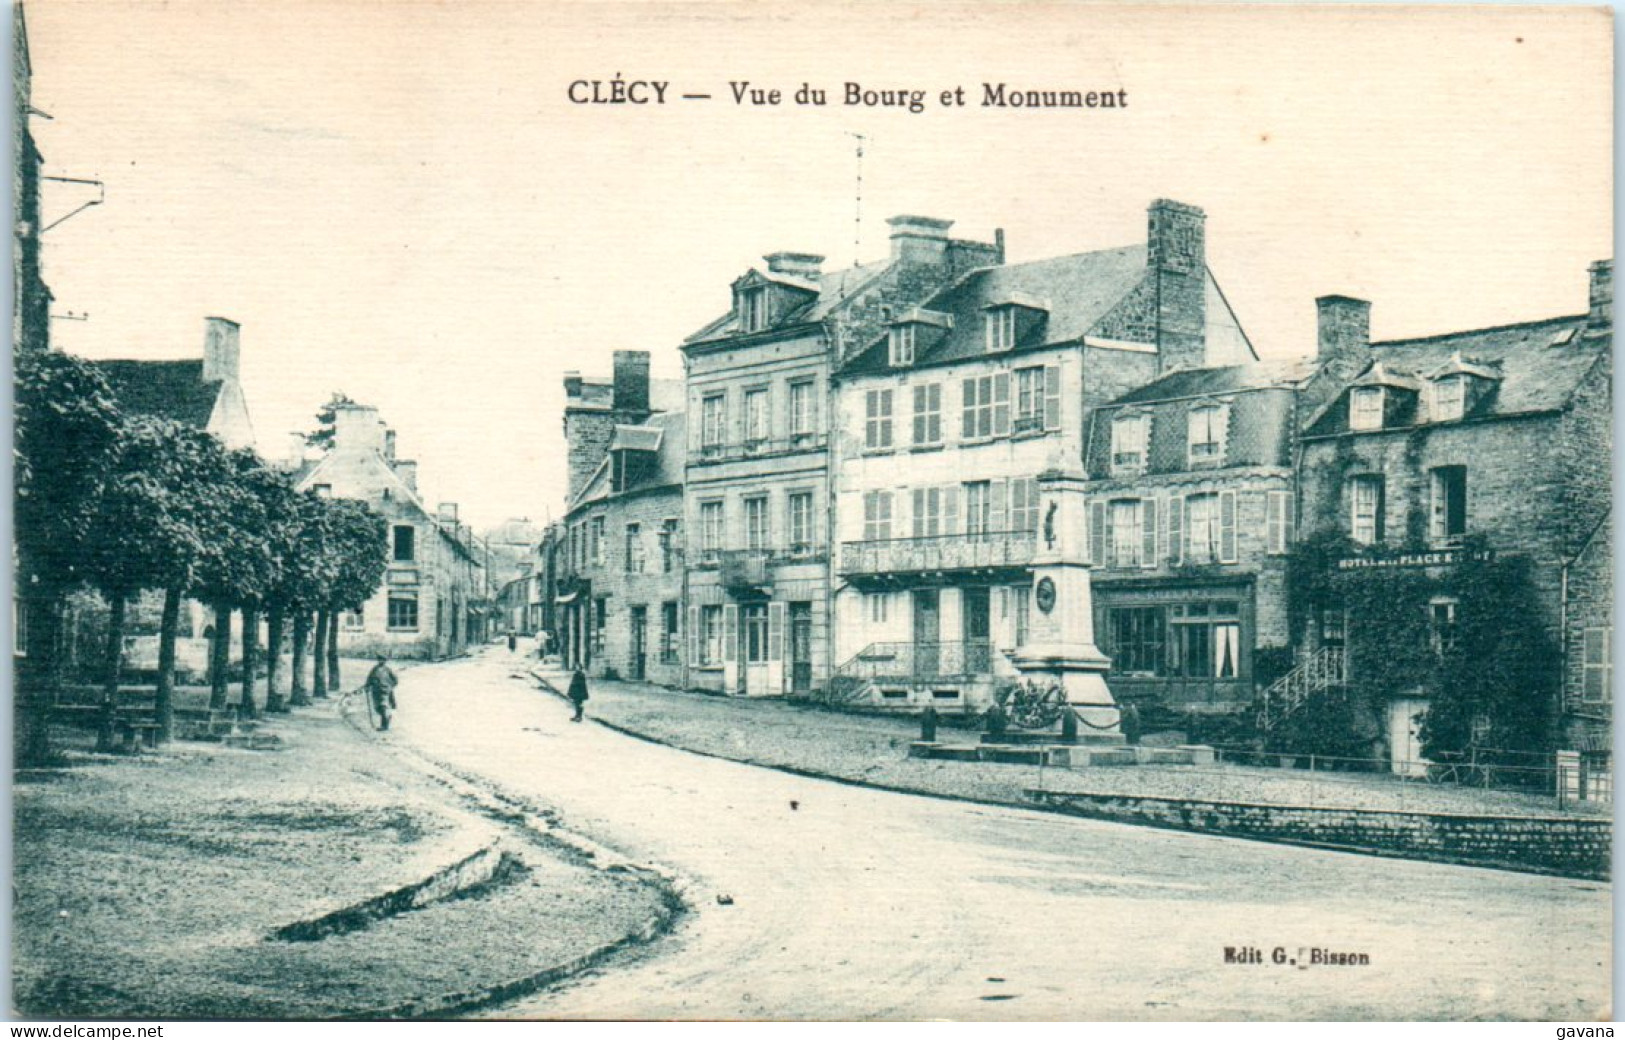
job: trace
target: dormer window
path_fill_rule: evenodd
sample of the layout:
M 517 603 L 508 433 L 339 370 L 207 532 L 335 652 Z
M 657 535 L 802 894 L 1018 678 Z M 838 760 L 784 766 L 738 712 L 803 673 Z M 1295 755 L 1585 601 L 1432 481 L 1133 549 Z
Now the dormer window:
M 1464 416 L 1466 397 L 1466 379 L 1461 376 L 1450 376 L 1437 379 L 1431 385 L 1431 413 L 1434 421 L 1460 420 Z
M 890 363 L 892 367 L 901 367 L 910 365 L 914 362 L 916 345 L 916 327 L 912 324 L 905 324 L 892 327 L 889 331 Z
M 988 310 L 985 315 L 986 347 L 988 352 L 1008 351 L 1015 345 L 1016 333 L 1016 308 L 1012 306 L 1004 306 Z
M 761 331 L 767 327 L 767 291 L 764 286 L 741 291 L 739 295 L 739 319 L 742 331 L 747 332 Z
M 1361 387 L 1351 391 L 1349 407 L 1349 426 L 1351 430 L 1377 430 L 1383 427 L 1384 391 L 1379 387 Z
M 1131 475 L 1143 472 L 1145 468 L 1149 423 L 1149 415 L 1127 415 L 1116 418 L 1112 425 L 1112 474 L 1117 475 Z
M 1228 408 L 1218 404 L 1208 404 L 1193 408 L 1188 414 L 1188 460 L 1191 466 L 1220 464 L 1223 460 L 1228 421 Z

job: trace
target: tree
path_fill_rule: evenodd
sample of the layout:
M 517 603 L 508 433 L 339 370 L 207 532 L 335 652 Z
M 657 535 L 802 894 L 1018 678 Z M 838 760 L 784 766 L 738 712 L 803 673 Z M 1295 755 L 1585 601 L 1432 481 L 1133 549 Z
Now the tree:
M 267 710 L 277 712 L 288 710 L 277 684 L 280 667 L 280 648 L 288 620 L 292 618 L 293 652 L 291 665 L 290 700 L 295 707 L 306 704 L 303 670 L 309 638 L 309 613 L 336 575 L 336 565 L 327 550 L 326 503 L 312 492 L 295 492 L 288 484 L 273 508 L 273 552 L 278 558 L 276 577 L 265 599 L 268 616 L 268 642 L 270 646 L 267 675 Z
M 334 391 L 327 403 L 321 406 L 316 414 L 317 428 L 304 436 L 308 445 L 319 448 L 325 451 L 333 446 L 337 411 L 339 407 L 356 403 L 342 391 Z
M 326 636 L 327 682 L 330 689 L 338 690 L 340 682 L 337 648 L 337 614 L 342 611 L 359 609 L 381 587 L 388 564 L 387 551 L 387 524 L 383 517 L 362 502 L 344 499 L 328 501 L 331 544 L 337 566 L 323 606 L 327 624 L 324 629 L 319 620 L 317 650 L 319 663 L 324 646 L 321 636 Z
M 220 710 L 226 706 L 232 610 L 244 603 L 259 602 L 272 580 L 264 505 L 257 494 L 250 475 L 264 468 L 257 456 L 243 448 L 227 454 L 227 478 L 219 490 L 221 507 L 212 518 L 211 536 L 205 544 L 197 568 L 193 594 L 212 606 L 215 618 L 210 667 L 210 710 Z

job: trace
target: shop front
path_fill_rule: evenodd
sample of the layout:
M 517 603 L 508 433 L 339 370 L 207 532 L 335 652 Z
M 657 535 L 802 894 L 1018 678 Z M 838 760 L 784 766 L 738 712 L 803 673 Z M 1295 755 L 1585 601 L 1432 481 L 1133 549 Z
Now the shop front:
M 1247 710 L 1254 704 L 1253 653 L 1255 626 L 1254 595 L 1251 582 L 1202 585 L 1166 583 L 1101 583 L 1095 586 L 1096 637 L 1101 648 L 1113 661 L 1107 681 L 1119 702 L 1158 706 L 1185 713 L 1229 713 Z

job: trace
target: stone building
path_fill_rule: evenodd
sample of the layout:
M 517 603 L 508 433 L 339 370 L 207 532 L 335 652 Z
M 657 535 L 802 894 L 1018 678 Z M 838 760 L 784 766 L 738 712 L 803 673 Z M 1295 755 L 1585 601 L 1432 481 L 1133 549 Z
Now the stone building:
M 573 491 L 554 554 L 556 636 L 563 663 L 597 676 L 630 678 L 678 686 L 683 681 L 684 647 L 683 475 L 687 441 L 683 412 L 655 409 L 657 391 L 663 403 L 671 397 L 668 387 L 656 391 L 649 377 L 649 354 L 641 351 L 617 351 L 613 379 L 608 385 L 566 376 L 566 389 L 572 406 L 566 418 Z
M 1025 640 L 1033 557 L 1041 523 L 1037 477 L 1043 471 L 1080 472 L 1090 414 L 1105 403 L 1174 369 L 1252 361 L 1254 353 L 1205 262 L 1205 215 L 1195 207 L 1160 199 L 1149 208 L 1147 243 L 1017 264 L 974 269 L 914 306 L 898 308 L 835 375 L 836 638 L 834 695 L 843 700 L 890 708 L 968 708 L 987 703 L 996 677 L 1015 674 L 1007 656 Z
M 228 448 L 254 448 L 255 437 L 239 375 L 240 325 L 224 317 L 206 317 L 202 357 L 178 360 L 98 360 L 93 362 L 107 380 L 120 410 L 127 415 L 151 415 L 195 426 L 215 435 Z
M 823 257 L 783 252 L 764 257 L 766 269 L 752 268 L 733 282 L 731 310 L 685 341 L 689 449 L 685 497 L 690 549 L 688 591 L 694 624 L 688 685 L 746 695 L 803 694 L 823 685 L 829 673 L 831 648 L 829 543 L 833 512 L 830 485 L 831 371 L 844 358 L 867 345 L 893 317 L 970 270 L 1002 262 L 1002 245 L 952 239 L 950 221 L 904 216 L 891 219 L 891 251 L 887 259 L 828 274 L 822 270 Z
M 1090 553 L 1097 644 L 1113 661 L 1108 680 L 1118 702 L 1135 703 L 1149 724 L 1160 719 L 1187 729 L 1205 726 L 1196 716 L 1250 713 L 1259 679 L 1269 682 L 1289 665 L 1291 641 L 1286 598 L 1286 561 L 1294 535 L 1296 395 L 1314 367 L 1309 361 L 1290 361 L 1176 371 L 1093 412 L 1087 451 Z
M 1336 297 L 1322 299 L 1322 355 L 1345 361 L 1327 386 L 1310 386 L 1324 401 L 1303 423 L 1298 476 L 1303 535 L 1346 546 L 1324 564 L 1344 582 L 1372 582 L 1397 569 L 1425 577 L 1433 591 L 1416 618 L 1441 658 L 1468 619 L 1459 614 L 1475 566 L 1498 560 L 1525 561 L 1529 585 L 1511 605 L 1551 648 L 1551 703 L 1534 707 L 1550 747 L 1608 747 L 1611 573 L 1607 520 L 1611 498 L 1612 263 L 1592 266 L 1588 313 L 1410 340 L 1369 343 L 1367 302 Z M 1337 703 L 1334 694 L 1388 650 L 1362 644 L 1357 622 L 1330 592 L 1312 605 L 1302 637 L 1306 656 L 1295 671 L 1315 673 L 1315 681 L 1287 682 L 1266 701 L 1266 726 Z M 1424 769 L 1419 729 L 1436 694 L 1426 659 L 1367 703 L 1353 704 L 1353 726 L 1402 773 Z
M 442 503 L 432 512 L 420 496 L 416 462 L 396 457 L 394 431 L 386 428 L 376 408 L 352 403 L 336 404 L 333 443 L 325 454 L 300 466 L 295 486 L 326 496 L 361 500 L 387 521 L 388 567 L 383 587 L 359 610 L 339 615 L 339 645 L 342 652 L 359 655 L 382 653 L 394 657 L 434 659 L 453 655 L 486 638 L 484 548 L 458 517 L 456 503 Z

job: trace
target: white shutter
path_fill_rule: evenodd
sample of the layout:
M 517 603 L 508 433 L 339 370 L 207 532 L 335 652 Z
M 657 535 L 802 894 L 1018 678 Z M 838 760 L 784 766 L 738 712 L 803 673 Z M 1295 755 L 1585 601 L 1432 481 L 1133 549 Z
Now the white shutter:
M 702 661 L 701 644 L 701 627 L 699 623 L 700 607 L 691 605 L 688 609 L 688 652 L 687 667 L 692 668 L 699 665 Z
M 768 661 L 781 662 L 784 657 L 784 635 L 787 606 L 782 602 L 770 602 L 768 608 Z
M 723 607 L 723 630 L 721 634 L 722 658 L 724 664 L 733 664 L 737 661 L 738 615 L 738 607 L 734 604 L 728 604 Z
M 1061 368 L 1057 365 L 1046 367 L 1044 371 L 1044 384 L 1043 427 L 1047 430 L 1059 430 L 1061 425 L 1060 384 Z
M 1173 496 L 1168 501 L 1169 513 L 1168 521 L 1169 535 L 1169 546 L 1168 555 L 1171 562 L 1177 566 L 1183 563 L 1185 552 L 1185 500 L 1183 496 Z
M 1219 495 L 1220 517 L 1219 560 L 1223 563 L 1233 563 L 1237 561 L 1236 495 L 1234 491 L 1223 491 Z
M 990 507 L 987 528 L 988 532 L 1003 532 L 1007 526 L 1007 499 L 1010 491 L 1006 480 L 1001 479 L 989 482 Z
M 1089 537 L 1089 546 L 1090 562 L 1096 567 L 1106 566 L 1107 560 L 1105 503 L 1098 501 L 1090 504 Z
M 1158 565 L 1157 554 L 1157 500 L 1153 498 L 1141 499 L 1142 521 L 1142 554 L 1141 567 L 1146 568 L 1154 568 Z
M 999 373 L 994 376 L 994 404 L 993 435 L 998 436 L 1008 435 L 1010 431 L 1010 377 L 1008 373 Z

